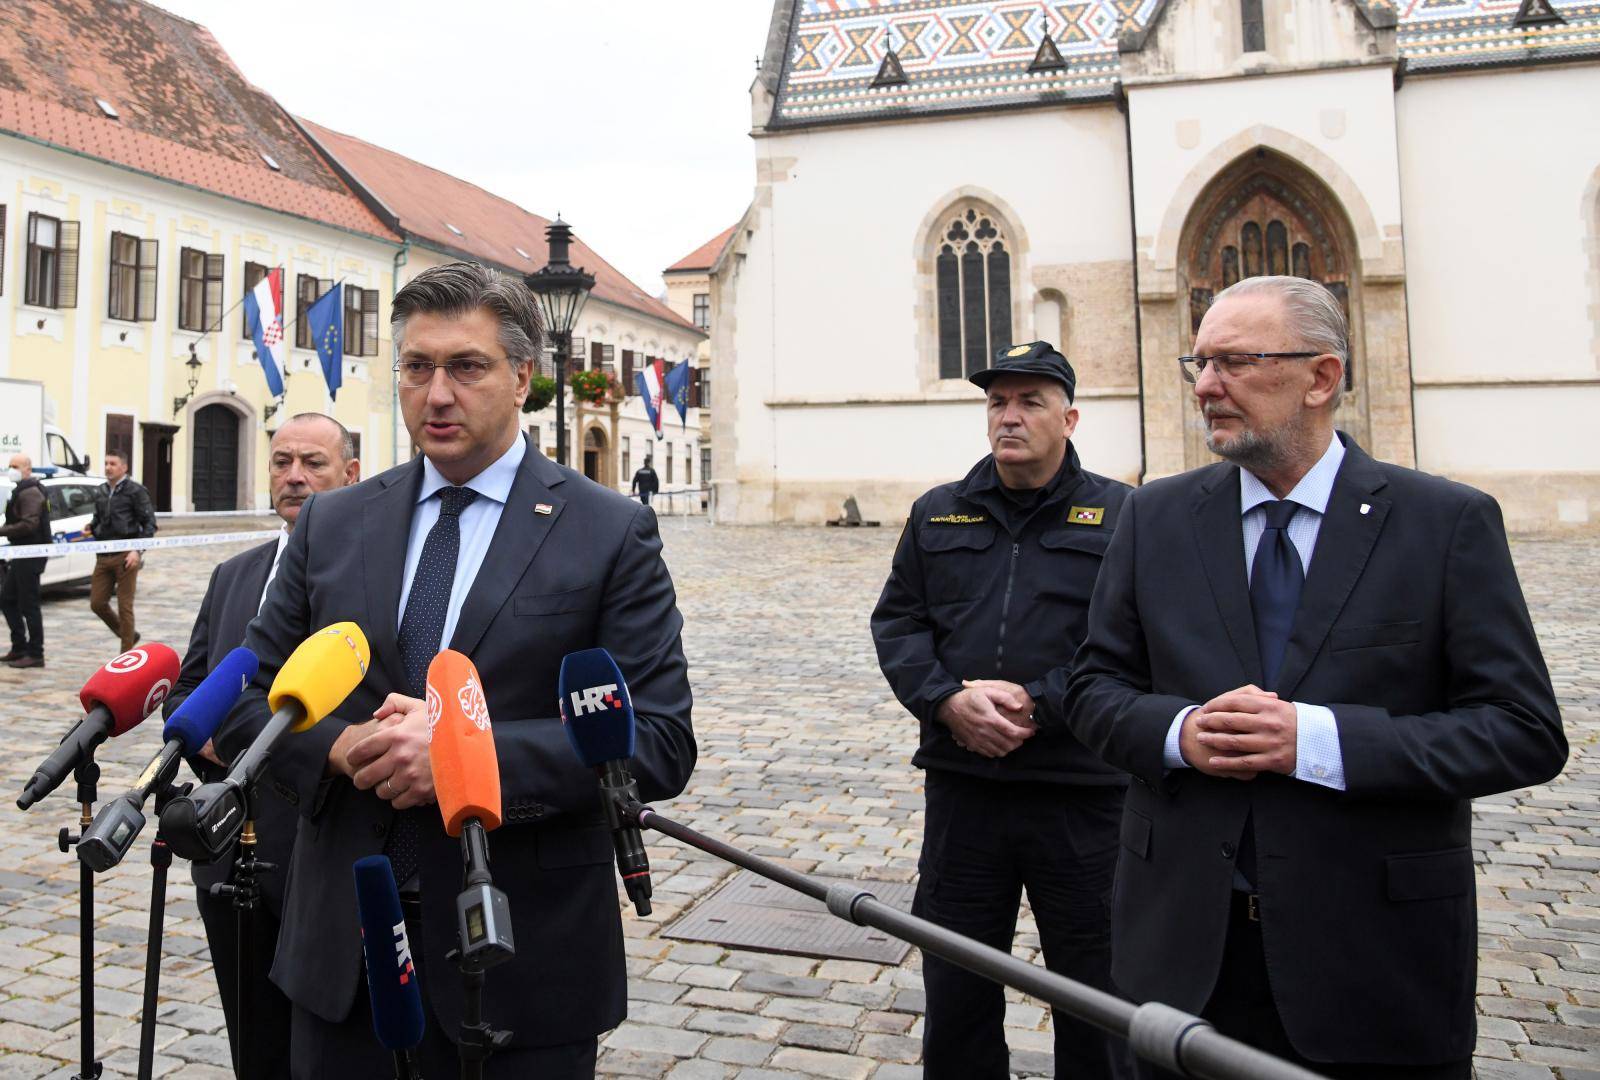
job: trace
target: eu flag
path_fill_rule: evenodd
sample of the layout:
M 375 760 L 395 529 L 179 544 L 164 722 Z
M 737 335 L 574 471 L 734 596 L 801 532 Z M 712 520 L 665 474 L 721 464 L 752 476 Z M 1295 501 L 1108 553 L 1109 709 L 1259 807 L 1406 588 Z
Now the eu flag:
M 665 380 L 665 388 L 666 396 L 679 413 L 682 426 L 686 429 L 686 416 L 689 397 L 690 375 L 688 360 L 683 360 L 668 371 Z
M 337 390 L 342 384 L 342 361 L 344 337 L 344 309 L 342 299 L 342 284 L 335 284 L 331 290 L 318 299 L 307 309 L 306 316 L 313 345 L 318 355 L 328 388 L 330 399 L 336 399 Z

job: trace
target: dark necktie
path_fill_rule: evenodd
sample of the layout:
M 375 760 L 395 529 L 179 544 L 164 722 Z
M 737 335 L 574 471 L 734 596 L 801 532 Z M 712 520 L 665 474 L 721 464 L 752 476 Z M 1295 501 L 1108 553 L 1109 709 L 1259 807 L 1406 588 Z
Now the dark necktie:
M 404 693 L 419 699 L 424 697 L 428 666 L 440 650 L 460 549 L 459 515 L 476 499 L 478 492 L 465 487 L 447 487 L 439 490 L 440 508 L 438 519 L 429 530 L 412 581 L 398 637 L 398 643 L 406 681 Z M 403 888 L 417 871 L 419 849 L 427 815 L 438 813 L 430 807 L 416 807 L 396 812 L 386 849 L 392 863 L 396 882 Z
M 1264 503 L 1266 525 L 1258 545 L 1252 566 L 1250 593 L 1264 690 L 1275 689 L 1306 576 L 1298 552 L 1287 532 L 1288 525 L 1299 505 L 1289 500 Z

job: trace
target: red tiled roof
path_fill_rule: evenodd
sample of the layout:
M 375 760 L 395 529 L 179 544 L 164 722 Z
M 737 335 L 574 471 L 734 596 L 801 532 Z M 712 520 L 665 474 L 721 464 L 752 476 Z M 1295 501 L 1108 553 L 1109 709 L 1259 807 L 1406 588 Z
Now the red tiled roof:
M 663 273 L 686 271 L 711 270 L 738 226 L 736 223 L 682 259 L 668 267 Z
M 330 130 L 302 118 L 300 122 L 331 158 L 390 211 L 400 230 L 431 244 L 522 274 L 545 265 L 547 253 L 545 230 L 550 221 L 463 180 L 357 138 Z M 592 297 L 649 315 L 678 327 L 693 330 L 693 325 L 656 298 L 650 296 L 575 237 L 570 259 L 596 276 Z
M 250 84 L 206 29 L 144 3 L 112 0 L 8 0 L 0 6 L 0 129 L 235 199 L 390 240 L 396 238 L 339 179 L 271 97 Z M 119 119 L 107 118 L 95 101 L 99 97 L 114 107 Z M 268 153 L 281 167 L 275 172 L 261 157 Z

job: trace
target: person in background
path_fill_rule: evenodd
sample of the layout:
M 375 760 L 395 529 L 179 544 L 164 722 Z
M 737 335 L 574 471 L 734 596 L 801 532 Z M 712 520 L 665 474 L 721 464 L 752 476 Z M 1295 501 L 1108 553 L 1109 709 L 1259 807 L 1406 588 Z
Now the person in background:
M 652 465 L 652 456 L 646 455 L 642 467 L 637 471 L 632 479 L 630 490 L 630 495 L 637 494 L 643 505 L 650 506 L 651 499 L 659 490 L 659 478 Z
M 152 502 L 147 489 L 129 477 L 129 461 L 121 450 L 112 450 L 105 456 L 104 467 L 107 480 L 96 490 L 94 514 L 86 531 L 96 540 L 121 540 L 153 537 L 157 528 Z M 141 637 L 136 628 L 134 606 L 137 578 L 144 559 L 138 550 L 98 554 L 91 581 L 90 608 L 118 638 L 123 651 L 130 649 Z M 115 592 L 116 611 L 111 610 L 110 599 Z
M 43 623 L 40 596 L 40 579 L 48 560 L 41 557 L 6 561 L 4 583 L 0 587 L 0 604 L 11 634 L 11 649 L 0 660 L 16 668 L 44 667 Z M 52 535 L 47 498 L 38 478 L 33 476 L 30 457 L 20 453 L 11 458 L 7 474 L 15 486 L 5 509 L 5 524 L 0 527 L 0 535 L 13 545 L 50 543 Z

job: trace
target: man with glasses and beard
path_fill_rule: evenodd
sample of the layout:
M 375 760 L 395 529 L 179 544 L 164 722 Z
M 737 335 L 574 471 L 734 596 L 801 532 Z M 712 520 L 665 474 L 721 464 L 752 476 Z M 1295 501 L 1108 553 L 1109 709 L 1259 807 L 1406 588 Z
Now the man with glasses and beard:
M 1182 364 L 1203 412 L 1209 448 L 1226 461 L 1145 485 L 1126 501 L 1092 600 L 1087 638 L 1074 663 L 1069 724 L 1084 742 L 1130 774 L 1113 915 L 1113 976 L 1124 994 L 1200 1013 L 1224 1033 L 1335 1078 L 1466 1080 L 1474 1047 L 1476 943 L 1470 799 L 1549 780 L 1567 759 L 1561 719 L 1512 563 L 1498 504 L 1472 488 L 1372 459 L 1333 425 L 1350 355 L 1341 305 L 1322 285 L 1291 277 L 1257 277 L 1219 293 Z

